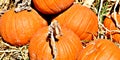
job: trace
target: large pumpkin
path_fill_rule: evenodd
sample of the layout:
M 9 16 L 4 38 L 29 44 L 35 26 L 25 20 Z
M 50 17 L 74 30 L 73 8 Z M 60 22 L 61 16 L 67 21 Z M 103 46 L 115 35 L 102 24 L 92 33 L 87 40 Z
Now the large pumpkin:
M 55 42 L 57 51 L 57 55 L 56 60 L 76 60 L 78 52 L 79 51 L 82 49 L 82 45 L 80 41 L 78 36 L 70 30 L 66 28 L 62 27 L 61 28 L 62 35 L 57 38 L 55 38 Z M 37 31 L 37 32 L 30 41 L 29 48 L 28 48 L 29 50 L 30 60 L 52 60 L 53 54 L 52 55 L 53 49 L 51 47 L 49 40 L 50 39 L 51 39 L 48 33 L 49 32 L 48 28 L 49 29 L 48 27 L 45 27 L 41 29 Z
M 120 49 L 112 42 L 108 40 L 102 39 L 98 39 L 96 40 L 91 42 L 81 51 L 77 60 L 120 60 Z
M 114 22 L 116 21 L 112 19 L 115 19 L 111 17 L 111 18 L 106 17 L 104 20 L 104 25 L 107 29 L 112 30 L 119 30 L 119 28 L 117 28 L 115 24 L 117 24 Z M 113 40 L 120 43 L 120 33 L 116 32 L 110 32 L 112 33 L 108 32 L 107 33 L 108 38 L 111 38 L 110 35 L 111 34 Z M 118 14 L 116 15 L 118 23 L 120 22 L 120 15 Z
M 33 9 L 29 12 L 26 10 L 19 12 L 18 13 L 14 12 L 14 9 L 12 9 L 8 11 L 3 15 L 2 14 L 0 25 L 0 32 L 4 40 L 12 45 L 19 46 L 27 44 L 32 36 L 38 29 L 42 27 L 47 26 L 47 22 Z
M 71 29 L 72 30 L 79 36 L 81 40 L 90 40 L 94 37 L 92 36 L 95 36 L 97 35 L 98 27 L 98 23 L 96 14 L 90 9 L 85 6 L 83 6 L 79 4 L 75 4 L 73 5 L 67 10 L 55 18 L 55 20 L 57 20 L 61 25 Z
M 34 5 L 37 10 L 44 14 L 54 14 L 59 13 L 68 8 L 69 6 L 70 8 L 70 5 L 75 1 L 73 0 L 33 0 Z

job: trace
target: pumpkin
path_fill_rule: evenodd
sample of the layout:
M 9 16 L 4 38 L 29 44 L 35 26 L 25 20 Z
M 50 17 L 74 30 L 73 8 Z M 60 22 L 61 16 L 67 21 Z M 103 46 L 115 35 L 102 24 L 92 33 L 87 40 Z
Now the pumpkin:
M 98 23 L 96 14 L 90 9 L 85 6 L 83 6 L 79 4 L 75 4 L 73 5 L 68 9 L 64 12 L 59 15 L 55 18 L 54 19 L 58 21 L 61 25 L 66 27 L 70 29 L 76 33 L 80 38 L 82 40 L 90 40 L 94 38 L 92 37 L 97 35 L 98 27 Z
M 58 37 L 55 38 L 55 43 L 57 51 L 57 55 L 55 60 L 76 60 L 78 52 L 82 49 L 82 45 L 79 39 L 79 38 L 74 32 L 67 28 L 61 26 L 61 31 L 62 35 Z M 30 59 L 31 60 L 52 60 L 53 54 L 52 55 L 53 49 L 51 49 L 50 40 L 48 39 L 52 39 L 51 38 L 48 33 L 49 31 L 49 27 L 44 27 L 40 29 L 35 33 L 35 34 L 30 41 L 29 48 L 28 48 Z
M 1 24 L 1 16 L 0 18 L 0 24 Z M 1 37 L 1 32 L 0 35 Z M 0 30 L 1 30 L 1 29 L 0 28 Z M 1 26 L 1 25 L 0 25 L 0 26 Z
M 115 22 L 113 19 L 115 18 L 109 17 L 111 18 L 107 17 L 104 19 L 104 25 L 107 29 L 112 30 L 118 30 L 120 29 L 116 27 Z M 113 41 L 120 43 L 120 33 L 116 32 L 110 32 L 112 33 L 108 32 L 107 32 L 106 36 L 107 34 L 108 38 L 112 38 L 110 36 L 111 34 Z M 116 16 L 119 23 L 120 21 L 120 15 L 118 13 Z
M 112 42 L 110 40 L 102 39 L 98 39 L 96 40 L 91 42 L 87 44 L 87 45 L 80 53 L 77 60 L 120 60 L 120 51 L 118 47 Z
M 61 12 L 70 7 L 70 4 L 71 6 L 74 1 L 75 0 L 73 0 L 33 0 L 34 5 L 36 9 L 40 12 L 44 14 L 56 14 Z
M 0 31 L 1 35 L 6 42 L 12 45 L 17 46 L 21 46 L 27 44 L 32 36 L 38 29 L 43 27 L 46 26 L 47 26 L 47 22 L 33 9 L 29 12 L 26 10 L 19 12 L 18 13 L 14 12 L 14 8 L 10 10 L 6 12 L 4 12 L 6 13 L 2 15 L 1 20 L 0 29 L 1 29 Z

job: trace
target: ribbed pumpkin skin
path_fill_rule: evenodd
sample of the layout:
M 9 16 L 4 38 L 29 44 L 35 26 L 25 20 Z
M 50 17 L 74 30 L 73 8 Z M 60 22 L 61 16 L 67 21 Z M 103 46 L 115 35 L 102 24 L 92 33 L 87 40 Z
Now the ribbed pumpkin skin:
M 3 15 L 2 14 L 0 27 L 1 31 L 0 31 L 2 36 L 4 40 L 12 45 L 19 46 L 27 44 L 32 36 L 38 29 L 43 27 L 46 26 L 47 26 L 47 22 L 34 10 L 33 9 L 29 12 L 25 10 L 26 11 L 22 11 L 17 13 L 14 12 L 14 9 L 12 9 L 8 11 Z
M 110 18 L 106 17 L 104 20 L 104 25 L 107 29 L 112 30 L 119 30 L 115 25 L 114 19 L 113 21 L 112 18 Z M 111 31 L 112 37 L 112 39 L 115 41 L 120 43 L 120 33 L 112 32 Z M 120 21 L 120 15 L 118 14 L 117 13 L 117 19 L 119 23 Z M 108 31 L 107 36 L 110 37 L 110 32 L 109 33 Z
M 68 8 L 74 1 L 75 0 L 33 0 L 34 5 L 37 10 L 44 14 L 54 14 L 59 13 Z
M 56 41 L 57 53 L 57 59 L 55 60 L 76 60 L 78 52 L 79 51 L 82 49 L 82 45 L 80 41 L 78 36 L 70 30 L 66 28 L 62 28 L 62 33 L 63 35 L 58 38 L 58 41 Z M 33 37 L 30 41 L 29 47 L 28 50 L 29 48 L 30 60 L 52 60 L 51 48 L 50 47 L 48 39 L 47 41 L 48 33 L 48 27 L 43 27 L 45 28 L 40 29 Z
M 1 16 L 0 18 L 0 24 L 1 24 Z M 0 35 L 1 37 L 1 33 L 0 31 Z M 0 28 L 0 30 L 1 30 L 1 29 Z M 1 25 L 0 25 L 0 26 L 1 26 Z
M 82 40 L 90 40 L 94 37 L 91 35 L 97 35 L 98 28 L 98 24 L 97 17 L 93 11 L 92 11 L 88 8 L 84 6 L 78 4 L 74 4 L 74 5 L 69 8 L 69 9 L 58 16 L 53 20 L 57 20 L 62 26 L 65 26 L 69 28 L 75 32 L 80 38 Z
M 79 55 L 78 59 L 76 60 L 120 60 L 120 51 L 118 47 L 112 42 L 108 40 L 103 39 L 100 39 L 96 40 L 92 42 L 91 42 L 86 46 L 87 47 L 83 49 Z

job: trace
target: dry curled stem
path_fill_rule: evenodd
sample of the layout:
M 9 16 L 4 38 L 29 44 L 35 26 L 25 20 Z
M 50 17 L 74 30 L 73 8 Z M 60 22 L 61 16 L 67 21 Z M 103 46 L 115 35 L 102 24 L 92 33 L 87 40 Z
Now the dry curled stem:
M 50 38 L 51 42 L 50 40 L 51 49 L 53 53 L 52 52 L 53 56 L 53 59 L 51 60 L 56 60 L 57 54 L 57 52 L 56 43 L 55 43 L 57 38 L 61 36 L 61 29 L 57 21 L 55 20 L 52 22 L 51 23 L 49 26 L 49 30 L 48 35 L 49 33 L 51 40 Z

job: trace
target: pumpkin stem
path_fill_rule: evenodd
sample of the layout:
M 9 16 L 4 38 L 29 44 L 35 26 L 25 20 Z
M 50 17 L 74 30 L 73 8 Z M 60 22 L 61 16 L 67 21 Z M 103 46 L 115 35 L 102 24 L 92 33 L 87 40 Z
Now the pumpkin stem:
M 31 3 L 31 0 L 22 0 L 22 2 L 23 3 L 17 3 L 21 1 L 21 0 L 15 0 L 15 3 L 14 4 L 16 8 L 15 7 L 15 12 L 19 12 L 23 10 L 31 10 L 31 5 L 30 7 Z
M 51 26 L 52 26 L 54 30 L 54 34 L 55 38 L 57 38 L 61 36 L 62 35 L 61 30 L 61 28 L 57 20 L 53 20 L 55 21 L 51 22 Z
M 49 30 L 48 34 L 49 34 L 51 39 L 49 40 L 51 40 L 50 43 L 53 56 L 53 59 L 51 60 L 56 60 L 57 54 L 57 50 L 55 42 L 56 42 L 56 38 L 60 37 L 61 35 L 61 29 L 57 21 L 56 20 L 52 22 L 51 23 L 49 26 Z

